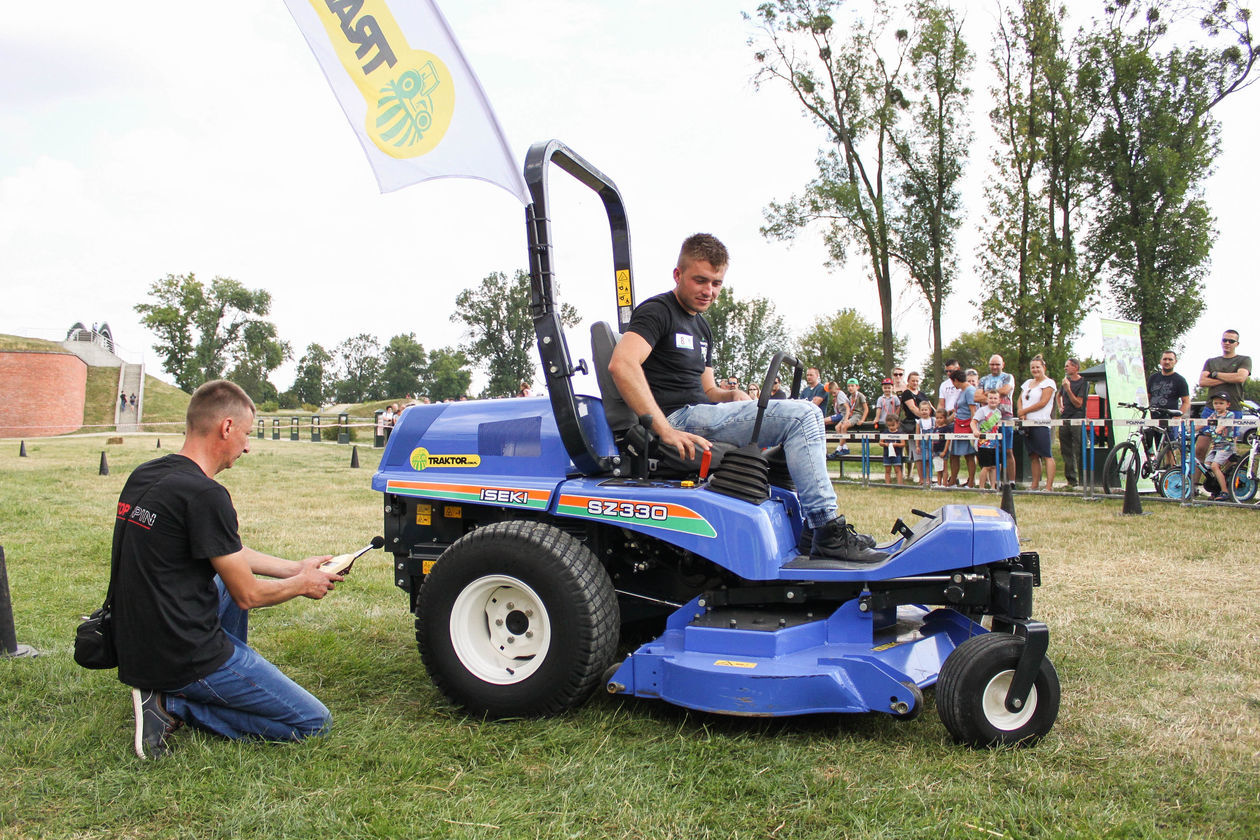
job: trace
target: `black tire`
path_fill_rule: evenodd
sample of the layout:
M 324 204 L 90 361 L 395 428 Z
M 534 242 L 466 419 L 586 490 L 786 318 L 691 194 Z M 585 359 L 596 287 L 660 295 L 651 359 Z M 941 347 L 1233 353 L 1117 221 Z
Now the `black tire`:
M 895 719 L 905 722 L 911 721 L 920 717 L 922 713 L 924 705 L 924 696 L 921 689 L 915 683 L 907 681 L 902 681 L 902 685 L 908 689 L 912 696 L 911 703 L 904 713 L 894 706 L 893 712 Z
M 1257 496 L 1257 490 L 1260 485 L 1260 476 L 1249 476 L 1248 466 L 1251 460 L 1248 456 L 1239 460 L 1232 468 L 1227 476 L 1230 496 L 1237 503 L 1246 503 L 1252 501 Z
M 1056 721 L 1060 700 L 1060 687 L 1056 671 L 1048 658 L 1043 660 L 1024 708 L 1018 713 L 1009 713 L 1004 706 L 1006 692 L 1025 644 L 1024 638 L 1007 633 L 987 633 L 967 640 L 948 656 L 941 670 L 936 690 L 937 707 L 941 720 L 956 742 L 970 747 L 1023 746 L 1032 745 L 1050 731 Z
M 1137 469 L 1139 453 L 1136 446 L 1130 441 L 1125 441 L 1114 448 L 1108 455 L 1103 465 L 1102 478 L 1102 487 L 1104 494 L 1123 493 L 1127 469 Z
M 1181 446 L 1170 436 L 1166 436 L 1165 440 L 1161 443 L 1152 460 L 1152 470 L 1154 474 L 1170 469 L 1181 469 Z
M 1157 480 L 1157 484 L 1160 495 L 1166 498 L 1180 500 L 1185 500 L 1184 490 L 1185 478 L 1180 469 L 1166 471 L 1160 474 Z
M 593 692 L 617 652 L 620 613 L 612 583 L 605 569 L 585 546 L 564 532 L 546 523 L 515 521 L 497 523 L 475 530 L 451 545 L 432 568 L 421 589 L 417 606 L 416 635 L 419 652 L 434 683 L 450 701 L 474 714 L 492 717 L 557 715 L 581 703 Z

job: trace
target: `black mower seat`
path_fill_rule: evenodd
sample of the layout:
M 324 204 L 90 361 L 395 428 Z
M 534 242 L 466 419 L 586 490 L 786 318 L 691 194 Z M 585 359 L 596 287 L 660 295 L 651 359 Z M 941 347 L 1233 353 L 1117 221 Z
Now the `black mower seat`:
M 600 391 L 606 418 L 613 433 L 615 442 L 623 455 L 627 454 L 627 432 L 640 424 L 640 419 L 626 403 L 620 394 L 609 370 L 612 355 L 620 338 L 607 322 L 600 321 L 591 325 L 591 342 L 596 378 Z M 673 447 L 654 447 L 649 454 L 650 464 L 649 477 L 661 478 L 693 479 L 698 476 L 701 463 L 701 453 L 692 459 L 683 459 Z M 716 468 L 724 454 L 735 447 L 729 444 L 715 443 L 711 451 L 710 469 Z

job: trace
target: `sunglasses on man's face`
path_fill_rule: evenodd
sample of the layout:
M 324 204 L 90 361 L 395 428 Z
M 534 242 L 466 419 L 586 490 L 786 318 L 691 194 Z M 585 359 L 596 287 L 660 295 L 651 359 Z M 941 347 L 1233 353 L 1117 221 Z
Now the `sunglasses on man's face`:
M 1223 338 L 1222 337 L 1221 342 L 1224 343 L 1236 344 L 1238 341 L 1237 339 Z

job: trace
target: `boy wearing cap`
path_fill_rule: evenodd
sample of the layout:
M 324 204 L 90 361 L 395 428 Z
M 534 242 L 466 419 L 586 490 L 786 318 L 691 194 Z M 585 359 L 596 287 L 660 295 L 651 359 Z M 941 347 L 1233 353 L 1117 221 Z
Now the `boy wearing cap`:
M 876 403 L 876 415 L 875 422 L 878 430 L 883 431 L 889 417 L 898 415 L 900 410 L 900 400 L 894 393 L 894 384 L 892 378 L 884 378 L 881 383 L 882 393 Z
M 1204 461 L 1218 482 L 1218 493 L 1213 497 L 1213 501 L 1230 501 L 1228 485 L 1221 466 L 1227 464 L 1236 449 L 1235 435 L 1236 427 L 1219 425 L 1221 420 L 1233 419 L 1235 415 L 1231 410 L 1231 394 L 1222 390 L 1212 394 L 1210 401 L 1213 411 L 1209 419 L 1214 422 L 1208 427 L 1211 438 L 1211 448 Z

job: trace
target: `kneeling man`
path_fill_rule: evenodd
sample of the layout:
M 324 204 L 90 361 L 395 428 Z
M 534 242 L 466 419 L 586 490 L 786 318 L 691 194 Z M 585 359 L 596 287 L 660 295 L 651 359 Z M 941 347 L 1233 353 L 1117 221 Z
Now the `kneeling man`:
M 341 579 L 318 568 L 328 555 L 296 562 L 266 555 L 242 545 L 230 494 L 213 478 L 247 452 L 256 409 L 248 395 L 234 383 L 221 380 L 205 383 L 194 392 L 188 408 L 185 443 L 179 452 L 143 464 L 130 475 L 120 495 L 113 537 L 113 611 L 119 680 L 132 688 L 135 721 L 135 752 L 143 759 L 168 753 L 167 736 L 183 723 L 230 738 L 256 738 L 273 741 L 295 740 L 325 732 L 332 721 L 327 707 L 247 645 L 248 609 L 282 603 L 298 596 L 320 599 Z

